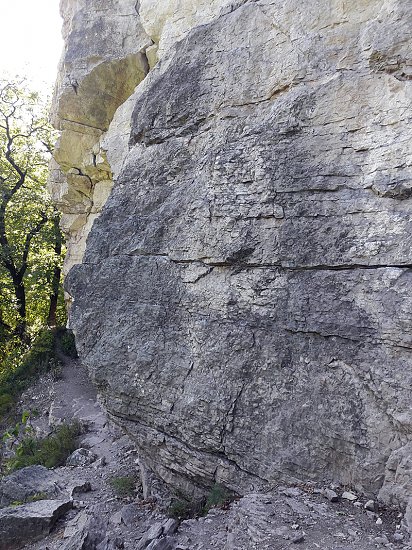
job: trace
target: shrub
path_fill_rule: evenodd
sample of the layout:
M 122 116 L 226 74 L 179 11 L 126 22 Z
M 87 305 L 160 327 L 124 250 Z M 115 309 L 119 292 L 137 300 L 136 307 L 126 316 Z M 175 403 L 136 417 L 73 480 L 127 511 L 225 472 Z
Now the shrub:
M 136 489 L 136 478 L 133 476 L 126 476 L 122 477 L 116 477 L 112 478 L 109 482 L 116 495 L 123 498 L 126 497 L 130 497 L 134 496 Z
M 55 331 L 45 329 L 40 332 L 30 348 L 26 353 L 19 357 L 16 355 L 13 366 L 1 372 L 0 379 L 0 415 L 6 414 L 12 407 L 17 398 L 24 390 L 28 388 L 34 379 L 41 374 L 51 369 L 56 368 L 57 362 L 55 355 L 55 347 L 56 335 Z
M 203 509 L 203 515 L 207 514 L 211 508 L 216 507 L 224 507 L 228 505 L 232 501 L 234 497 L 226 488 L 219 484 L 215 484 L 211 489 L 207 497 L 205 505 Z
M 216 507 L 226 507 L 234 498 L 234 494 L 230 492 L 220 484 L 215 484 L 207 495 L 202 498 L 190 500 L 181 496 L 173 500 L 168 509 L 168 515 L 173 518 L 183 520 L 207 515 L 211 508 Z
M 192 500 L 188 500 L 181 498 L 172 501 L 169 507 L 167 512 L 168 516 L 176 519 L 183 520 L 201 516 L 204 505 L 204 499 Z
M 9 473 L 27 466 L 34 465 L 42 465 L 48 468 L 52 468 L 58 466 L 63 465 L 68 456 L 76 449 L 76 437 L 82 433 L 78 421 L 71 424 L 64 424 L 58 427 L 54 433 L 45 438 L 39 439 L 27 434 L 16 447 L 15 456 L 9 459 L 5 463 L 5 471 Z

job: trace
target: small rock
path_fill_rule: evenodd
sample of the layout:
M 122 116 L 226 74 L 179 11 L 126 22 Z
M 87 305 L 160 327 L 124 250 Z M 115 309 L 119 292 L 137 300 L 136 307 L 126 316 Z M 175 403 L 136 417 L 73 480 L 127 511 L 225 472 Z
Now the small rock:
M 404 540 L 404 535 L 401 533 L 399 533 L 395 532 L 392 537 L 395 542 L 400 542 Z
M 291 527 L 291 529 L 296 530 L 300 529 L 299 528 L 299 524 L 292 524 Z
M 95 462 L 98 457 L 91 451 L 87 449 L 83 448 L 79 448 L 72 453 L 66 460 L 66 466 L 76 467 L 83 466 L 88 466 Z
M 389 542 L 388 538 L 384 535 L 376 537 L 375 536 L 374 541 L 375 543 L 385 545 L 389 543 Z
M 310 513 L 309 507 L 305 505 L 305 504 L 298 500 L 294 498 L 287 498 L 286 503 L 296 515 L 307 517 Z
M 349 500 L 349 501 L 353 501 L 357 500 L 357 496 L 350 492 L 346 491 L 342 494 L 342 499 Z
M 160 539 L 154 540 L 147 546 L 147 550 L 173 550 L 174 546 L 171 542 L 167 536 L 166 538 L 162 538 Z
M 298 534 L 292 538 L 292 543 L 296 544 L 304 542 L 305 538 L 305 534 L 304 533 L 300 533 Z
M 93 468 L 98 469 L 103 467 L 106 466 L 107 462 L 105 457 L 103 456 L 93 462 L 91 465 Z
M 165 536 L 174 534 L 177 530 L 179 525 L 179 523 L 176 519 L 170 518 L 164 522 L 162 523 L 163 533 L 161 533 Z
M 70 497 L 72 498 L 77 495 L 91 491 L 91 486 L 90 482 L 86 482 L 78 481 L 80 482 L 76 482 L 76 484 L 70 487 L 69 492 Z
M 59 546 L 59 550 L 76 550 L 97 549 L 99 544 L 105 539 L 107 527 L 106 521 L 101 517 L 97 515 L 95 516 L 86 514 L 85 521 L 82 520 L 80 528 L 76 530 L 75 534 L 68 539 L 63 545 Z
M 140 540 L 135 550 L 140 550 L 146 548 L 153 540 L 157 539 L 162 535 L 163 531 L 163 527 L 162 523 L 158 522 L 151 526 L 149 530 L 146 532 Z
M 381 518 L 379 517 L 378 517 L 375 523 L 377 524 L 375 525 L 382 525 L 382 523 L 383 523 Z
M 369 519 L 371 519 L 375 520 L 376 516 L 376 514 L 375 513 L 368 510 L 367 509 L 366 513 Z
M 376 505 L 374 500 L 369 500 L 365 503 L 364 507 L 365 509 L 373 512 L 376 511 Z
M 116 538 L 112 540 L 112 539 L 106 536 L 95 548 L 97 549 L 95 550 L 112 550 L 123 549 L 124 547 L 124 542 L 120 537 L 116 537 Z
M 73 499 L 72 504 L 74 509 L 84 509 L 87 505 L 85 501 L 84 501 Z
M 362 503 L 358 501 L 354 501 L 353 504 L 355 507 L 360 508 L 362 507 Z
M 299 488 L 295 487 L 288 487 L 282 491 L 285 496 L 290 497 L 298 497 L 302 495 L 302 491 Z
M 340 499 L 339 498 L 336 492 L 331 489 L 326 489 L 321 493 L 331 502 L 336 502 Z
M 136 521 L 137 513 L 137 508 L 135 504 L 130 504 L 122 507 L 120 511 L 119 511 L 113 516 L 111 521 L 115 524 L 119 525 L 123 524 L 128 527 L 132 525 Z
M 64 539 L 73 537 L 75 534 L 85 527 L 89 519 L 88 515 L 84 512 L 79 513 L 75 518 L 67 522 L 64 531 L 63 537 Z

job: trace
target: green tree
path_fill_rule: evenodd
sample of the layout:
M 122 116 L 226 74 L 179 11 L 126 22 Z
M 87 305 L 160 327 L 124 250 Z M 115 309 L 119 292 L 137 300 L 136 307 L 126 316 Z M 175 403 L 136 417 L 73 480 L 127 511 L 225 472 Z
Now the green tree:
M 59 294 L 63 245 L 59 224 L 59 213 L 53 205 L 46 188 L 49 161 L 55 136 L 47 118 L 47 106 L 36 93 L 29 90 L 24 82 L 0 80 L 0 346 L 15 338 L 25 345 L 42 325 L 55 326 Z

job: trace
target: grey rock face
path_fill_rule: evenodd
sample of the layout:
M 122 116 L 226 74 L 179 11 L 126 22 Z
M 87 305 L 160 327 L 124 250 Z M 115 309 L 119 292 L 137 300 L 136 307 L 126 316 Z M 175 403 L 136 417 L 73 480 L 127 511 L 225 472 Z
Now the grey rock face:
M 412 101 L 410 74 L 412 11 L 406 2 L 375 0 L 347 5 L 332 3 L 260 0 L 246 3 L 192 30 L 174 46 L 136 89 L 128 156 L 107 202 L 89 234 L 84 262 L 70 270 L 66 288 L 74 299 L 70 323 L 76 333 L 78 350 L 103 394 L 108 410 L 136 440 L 143 458 L 164 480 L 188 490 L 221 482 L 240 492 L 289 476 L 330 479 L 376 492 L 382 486 L 388 455 L 412 440 L 411 388 L 412 308 L 411 134 L 409 117 Z
M 11 550 L 20 548 L 29 543 L 40 539 L 48 535 L 55 522 L 72 507 L 71 501 L 53 500 L 44 500 L 19 506 L 0 510 L 0 550 Z
M 0 482 L 0 506 L 7 506 L 14 502 L 24 502 L 29 498 L 39 494 L 44 494 L 51 498 L 62 494 L 62 490 L 58 483 L 58 477 L 54 471 L 49 470 L 43 466 L 37 465 L 24 468 L 4 477 Z

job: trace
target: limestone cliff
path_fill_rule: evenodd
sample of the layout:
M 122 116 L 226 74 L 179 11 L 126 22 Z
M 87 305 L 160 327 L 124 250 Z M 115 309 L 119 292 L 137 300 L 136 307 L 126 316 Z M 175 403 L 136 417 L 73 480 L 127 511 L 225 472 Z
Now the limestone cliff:
M 401 0 L 318 1 L 278 0 L 63 1 L 66 43 L 55 99 L 54 115 L 62 133 L 55 157 L 65 175 L 58 172 L 52 186 L 64 213 L 63 223 L 69 237 L 67 289 L 73 299 L 70 319 L 81 355 L 103 395 L 108 412 L 134 437 L 144 461 L 168 482 L 189 490 L 219 481 L 240 492 L 287 477 L 333 479 L 371 492 L 381 491 L 382 499 L 407 501 L 411 484 L 407 465 L 412 443 L 412 297 L 412 219 L 411 132 L 412 82 L 412 8 Z

